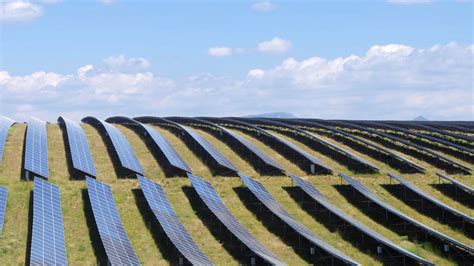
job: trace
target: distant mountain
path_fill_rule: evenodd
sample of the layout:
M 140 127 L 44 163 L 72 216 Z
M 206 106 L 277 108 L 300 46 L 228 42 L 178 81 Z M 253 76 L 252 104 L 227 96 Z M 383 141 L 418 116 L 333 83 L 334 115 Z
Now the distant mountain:
M 267 113 L 255 115 L 250 115 L 244 117 L 251 118 L 296 118 L 296 116 L 290 113 L 282 112 L 273 112 L 271 113 Z
M 417 117 L 412 120 L 414 121 L 428 121 L 428 119 L 423 116 L 419 115 L 421 116 L 417 116 Z

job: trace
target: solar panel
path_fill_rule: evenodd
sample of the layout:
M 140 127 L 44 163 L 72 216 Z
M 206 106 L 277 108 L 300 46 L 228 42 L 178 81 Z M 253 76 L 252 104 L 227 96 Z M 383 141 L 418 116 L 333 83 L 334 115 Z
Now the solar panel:
M 232 139 L 242 146 L 249 152 L 258 158 L 260 162 L 267 165 L 280 171 L 285 172 L 285 171 L 277 162 L 250 142 L 238 134 L 219 125 L 207 120 L 199 118 L 189 118 L 173 117 L 172 120 L 178 120 L 175 122 L 188 122 L 194 125 L 209 127 L 219 131 L 219 132 L 224 134 Z
M 87 117 L 83 119 L 83 122 L 99 123 L 105 130 L 107 134 L 107 136 L 111 141 L 114 149 L 118 156 L 121 166 L 126 169 L 141 175 L 144 175 L 144 171 L 133 150 L 129 143 L 123 134 L 115 127 L 109 123 L 102 120 L 91 117 Z
M 150 136 L 151 140 L 162 153 L 170 165 L 180 170 L 191 173 L 192 172 L 190 168 L 173 147 L 171 143 L 165 138 L 156 130 L 152 127 L 142 123 L 137 120 L 126 117 L 121 116 L 109 117 L 111 118 L 106 119 L 106 122 L 122 124 L 127 124 L 137 126 L 145 132 L 146 136 Z
M 0 162 L 2 161 L 3 157 L 5 143 L 7 138 L 9 129 L 9 128 L 16 122 L 8 118 L 0 116 Z
M 199 134 L 191 128 L 187 126 L 181 125 L 179 125 L 182 129 L 198 143 L 216 162 L 220 165 L 232 171 L 236 172 L 240 171 L 222 154 L 210 143 Z
M 3 226 L 5 217 L 6 209 L 7 197 L 7 193 L 8 191 L 6 187 L 4 187 L 0 186 L 0 235 L 3 231 Z
M 190 168 L 182 158 L 173 147 L 169 141 L 161 135 L 158 131 L 151 127 L 140 123 L 144 128 L 150 136 L 154 142 L 159 148 L 163 153 L 166 158 L 171 165 L 186 172 L 191 173 L 192 171 Z
M 45 178 L 49 178 L 48 161 L 48 156 L 47 135 L 46 122 L 40 120 L 35 118 L 32 118 L 27 121 L 26 139 L 24 157 L 24 166 L 26 173 L 26 179 L 29 179 L 30 172 L 37 175 Z
M 403 186 L 407 188 L 424 199 L 431 202 L 432 203 L 442 209 L 471 223 L 474 223 L 474 218 L 455 209 L 436 199 L 432 197 L 427 193 L 423 191 L 413 184 L 407 180 L 401 177 L 392 174 L 388 174 L 389 177 L 396 180 Z
M 311 164 L 317 166 L 327 172 L 331 173 L 332 169 L 319 160 L 313 156 L 292 143 L 272 133 L 252 124 L 242 121 L 230 118 L 219 118 L 219 124 L 227 124 L 236 125 L 239 127 L 245 127 L 255 131 L 259 134 L 262 134 L 270 138 L 283 146 L 287 149 L 292 151 L 298 155 L 302 157 Z M 302 169 L 304 170 L 308 172 L 308 169 Z
M 350 216 L 346 213 L 335 206 L 310 183 L 296 176 L 290 176 L 295 183 L 309 196 L 333 214 L 361 231 L 365 234 L 376 240 L 376 241 L 385 246 L 424 265 L 433 265 L 433 263 L 429 262 L 418 256 L 404 249 L 366 226 Z
M 307 159 L 312 163 L 321 167 L 322 168 L 326 169 L 327 171 L 332 172 L 332 169 L 321 161 L 317 159 L 313 156 L 296 145 L 289 141 L 271 132 L 265 131 L 270 135 L 274 138 L 274 139 L 283 144 L 290 149 L 293 150 Z
M 385 154 L 409 166 L 415 170 L 419 172 L 424 172 L 425 170 L 423 167 L 415 163 L 408 159 L 393 152 L 378 145 L 368 141 L 362 138 L 336 128 L 319 123 L 315 122 L 311 122 L 303 120 L 297 120 L 297 123 L 300 123 L 306 126 L 310 126 L 322 128 L 343 136 L 347 138 L 363 144 Z
M 455 186 L 463 190 L 472 195 L 474 195 L 474 189 L 470 187 L 465 184 L 458 181 L 445 175 L 440 173 L 436 173 L 436 175 L 443 179 L 448 181 L 454 185 Z
M 333 151 L 338 153 L 353 161 L 353 162 L 373 171 L 378 171 L 379 169 L 371 163 L 364 159 L 334 144 L 323 139 L 315 134 L 301 129 L 288 124 L 277 121 L 266 119 L 253 119 L 250 121 L 261 122 L 266 123 L 275 126 L 279 126 L 288 128 L 308 137 L 314 141 L 328 148 Z
M 34 180 L 33 203 L 33 218 L 32 233 L 30 255 L 30 265 L 67 265 L 67 260 L 61 204 L 59 187 L 52 184 L 35 176 Z
M 392 125 L 373 122 L 364 122 L 371 126 L 390 129 L 390 130 L 397 131 L 410 135 L 425 139 L 431 142 L 434 142 L 439 143 L 444 145 L 472 155 L 474 152 L 472 149 L 464 147 L 464 146 L 453 143 L 451 141 L 440 139 L 436 137 L 431 136 L 416 132 L 410 130 L 395 126 Z
M 163 229 L 173 244 L 186 259 L 193 265 L 211 265 L 212 263 L 209 258 L 205 255 L 194 241 L 189 233 L 179 219 L 173 208 L 168 200 L 166 195 L 161 185 L 146 178 L 138 175 L 138 180 L 142 189 L 148 204 Z
M 247 229 L 243 227 L 237 219 L 227 208 L 222 201 L 219 196 L 210 183 L 198 177 L 191 174 L 188 174 L 193 186 L 197 193 L 204 203 L 209 209 L 226 228 L 249 249 L 261 258 L 271 264 L 278 265 L 285 265 L 282 261 L 271 252 L 264 247 Z
M 93 215 L 98 229 L 100 237 L 110 264 L 115 265 L 141 265 L 132 247 L 124 228 L 115 204 L 111 188 L 107 185 L 96 180 L 90 177 L 87 177 L 87 189 L 93 212 Z
M 391 205 L 384 201 L 380 198 L 373 192 L 367 187 L 360 182 L 344 174 L 340 173 L 339 176 L 345 180 L 349 185 L 360 193 L 364 197 L 368 199 L 385 210 L 407 222 L 419 228 L 425 232 L 433 236 L 450 245 L 472 253 L 474 252 L 474 249 L 468 245 L 462 243 L 445 235 L 438 231 L 412 218 Z
M 461 171 L 466 174 L 469 174 L 471 170 L 470 168 L 464 165 L 458 163 L 442 155 L 414 143 L 408 141 L 389 134 L 384 133 L 365 127 L 352 123 L 341 121 L 330 121 L 331 123 L 335 123 L 344 126 L 346 126 L 371 133 L 373 135 L 377 135 L 382 138 L 386 138 L 403 144 L 403 145 L 412 147 L 423 153 L 435 158 Z M 430 160 L 426 162 L 431 163 Z M 424 159 L 421 156 L 420 159 Z
M 74 170 L 75 169 L 78 170 L 90 176 L 96 177 L 96 171 L 92 157 L 89 145 L 84 131 L 77 123 L 64 117 L 59 117 L 57 122 L 64 124 L 67 134 L 67 138 L 70 150 L 70 155 Z
M 337 249 L 332 246 L 328 243 L 321 239 L 306 227 L 298 221 L 281 206 L 266 189 L 261 183 L 244 175 L 239 175 L 245 184 L 256 198 L 269 209 L 272 213 L 278 217 L 301 236 L 316 246 L 325 251 L 329 254 L 338 259 L 342 262 L 346 264 L 353 265 L 359 265 L 359 263 L 350 258 Z

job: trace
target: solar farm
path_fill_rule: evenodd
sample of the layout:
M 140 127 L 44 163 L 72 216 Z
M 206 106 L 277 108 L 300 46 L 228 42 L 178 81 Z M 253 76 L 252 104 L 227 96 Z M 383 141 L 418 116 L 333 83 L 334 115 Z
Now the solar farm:
M 33 117 L 25 121 L 16 121 L 0 116 L 0 265 L 309 265 L 474 265 L 474 122 L 458 121 L 383 121 L 218 117 L 111 117 L 104 120 L 88 116 L 79 121 L 63 117 L 47 122 Z

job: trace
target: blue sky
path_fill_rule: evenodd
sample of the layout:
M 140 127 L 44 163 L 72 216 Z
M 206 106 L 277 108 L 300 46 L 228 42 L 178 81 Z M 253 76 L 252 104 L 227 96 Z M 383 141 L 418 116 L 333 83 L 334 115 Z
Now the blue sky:
M 120 112 L 127 115 L 145 114 L 172 115 L 241 115 L 261 112 L 284 111 L 303 116 L 334 118 L 410 119 L 420 115 L 435 119 L 473 119 L 473 5 L 471 1 L 394 0 L 390 1 L 311 1 L 266 2 L 250 1 L 113 1 L 109 2 L 44 0 L 15 6 L 9 1 L 2 3 L 1 35 L 0 82 L 3 107 L 0 112 L 6 115 L 22 117 L 31 114 L 50 118 L 65 113 L 77 118 L 88 112 L 103 117 Z M 398 108 L 388 102 L 392 95 L 402 95 L 408 103 Z M 85 96 L 64 106 L 57 102 L 76 94 Z M 432 103 L 419 103 L 431 95 L 440 96 Z M 91 65 L 85 76 L 80 76 L 79 69 Z M 28 93 L 43 95 L 43 100 L 28 97 Z M 156 99 L 152 101 L 144 99 L 144 94 Z M 350 58 L 352 54 L 359 58 L 355 61 Z M 313 58 L 323 59 L 323 64 Z

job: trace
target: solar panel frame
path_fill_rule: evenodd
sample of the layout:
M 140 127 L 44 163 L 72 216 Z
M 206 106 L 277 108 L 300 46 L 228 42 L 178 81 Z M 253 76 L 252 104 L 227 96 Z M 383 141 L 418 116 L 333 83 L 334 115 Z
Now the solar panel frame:
M 191 169 L 181 156 L 177 152 L 169 141 L 156 130 L 148 125 L 142 124 L 143 127 L 147 132 L 154 142 L 159 148 L 163 153 L 166 158 L 170 164 L 177 168 L 189 173 L 193 173 Z
M 209 142 L 197 132 L 191 128 L 187 126 L 176 123 L 183 130 L 201 146 L 218 164 L 230 170 L 235 172 L 239 172 L 239 171 L 236 166 L 232 164 L 228 158 L 227 158 L 221 153 Z
M 291 125 L 290 124 L 268 119 L 249 119 L 255 123 L 261 122 L 288 128 L 302 134 L 319 143 L 322 145 L 327 147 L 354 161 L 355 162 L 364 165 L 370 169 L 378 172 L 379 168 L 361 157 L 330 142 L 323 139 L 315 134 L 311 132 L 306 131 Z
M 465 184 L 457 180 L 447 176 L 441 173 L 436 173 L 437 176 L 443 179 L 448 181 L 456 187 L 457 187 L 461 189 L 472 195 L 474 195 L 474 188 L 472 188 Z
M 189 179 L 190 179 L 195 190 L 204 203 L 209 209 L 226 228 L 249 249 L 261 258 L 271 264 L 278 265 L 284 265 L 286 264 L 282 261 L 270 251 L 266 248 L 245 228 L 229 210 L 222 201 L 219 196 L 210 183 L 192 174 L 188 174 Z
M 7 187 L 0 186 L 0 234 L 2 234 L 3 230 L 4 223 L 6 211 L 8 191 Z
M 0 162 L 3 160 L 4 150 L 5 145 L 8 134 L 8 132 L 11 126 L 16 123 L 14 120 L 8 119 L 10 118 L 0 116 Z
M 361 265 L 317 236 L 310 230 L 302 224 L 282 207 L 277 201 L 266 189 L 261 183 L 245 175 L 239 174 L 240 177 L 244 183 L 256 198 L 271 211 L 274 215 L 278 217 L 301 236 L 313 244 L 346 264 L 353 265 Z
M 312 164 L 316 165 L 321 168 L 330 173 L 334 172 L 331 168 L 313 156 L 292 143 L 274 134 L 259 127 L 244 121 L 239 120 L 231 118 L 219 118 L 218 124 L 227 124 L 225 123 L 234 124 L 250 128 L 256 131 L 260 134 L 263 134 L 286 147 L 288 149 L 293 151 L 304 158 Z
M 404 163 L 421 172 L 425 172 L 425 168 L 402 156 L 395 153 L 381 146 L 368 141 L 362 138 L 342 130 L 337 129 L 337 128 L 319 123 L 312 121 L 301 120 L 297 120 L 297 123 L 302 123 L 307 126 L 310 126 L 322 128 L 344 136 L 348 138 L 364 144 L 372 148 L 388 155 L 395 159 Z
M 370 122 L 364 122 L 368 125 L 373 126 L 380 128 L 384 128 L 392 130 L 401 132 L 406 134 L 415 136 L 421 138 L 423 138 L 432 142 L 434 142 L 442 144 L 449 147 L 457 149 L 457 150 L 472 154 L 474 154 L 474 150 L 471 149 L 451 142 L 447 140 L 442 139 L 417 132 L 411 131 L 407 129 L 392 125 L 386 123 Z
M 146 200 L 150 208 L 158 221 L 170 240 L 182 255 L 193 265 L 211 265 L 213 264 L 210 259 L 206 256 L 195 242 L 189 233 L 183 225 L 177 215 L 167 197 L 161 185 L 145 177 L 138 175 L 138 179 Z
M 70 150 L 70 154 L 69 155 L 73 164 L 73 168 L 86 174 L 90 176 L 96 177 L 97 175 L 96 170 L 89 145 L 84 131 L 79 124 L 62 116 L 58 118 L 58 122 L 64 125 L 67 133 L 67 139 Z
M 453 208 L 438 200 L 432 197 L 427 193 L 423 191 L 412 183 L 405 179 L 399 176 L 394 175 L 388 172 L 388 176 L 392 179 L 396 180 L 404 187 L 408 189 L 421 197 L 426 200 L 432 203 L 442 209 L 469 222 L 474 224 L 474 218 Z
M 286 170 L 281 166 L 272 158 L 267 154 L 250 142 L 243 137 L 229 129 L 207 120 L 199 118 L 185 118 L 188 120 L 192 121 L 193 123 L 197 123 L 206 125 L 212 127 L 217 130 L 228 136 L 238 143 L 255 156 L 261 161 L 267 165 L 272 167 L 282 172 L 286 172 Z
M 31 118 L 27 121 L 26 138 L 25 142 L 24 161 L 24 168 L 27 173 L 27 180 L 29 177 L 29 173 L 45 178 L 49 177 L 48 150 L 46 122 L 35 118 Z
M 41 179 L 42 178 L 34 177 L 33 204 L 33 213 L 32 232 L 30 254 L 30 265 L 68 265 L 64 233 L 64 227 L 63 222 L 59 187 Z
M 360 182 L 345 174 L 339 173 L 339 176 L 347 182 L 352 188 L 356 190 L 364 197 L 370 200 L 382 208 L 396 216 L 412 224 L 426 232 L 451 245 L 467 251 L 474 254 L 474 249 L 471 247 L 448 236 L 412 218 L 391 205 L 380 198 L 372 191 L 367 187 Z
M 296 176 L 289 176 L 296 184 L 299 187 L 310 197 L 320 204 L 329 211 L 333 214 L 337 216 L 344 221 L 348 223 L 374 239 L 378 242 L 398 252 L 403 255 L 411 258 L 418 262 L 422 263 L 424 265 L 434 265 L 434 264 L 416 255 L 394 243 L 386 238 L 375 231 L 366 226 L 335 206 L 310 183 Z
M 110 123 L 129 124 L 137 126 L 143 130 L 145 135 L 149 137 L 154 144 L 163 154 L 165 158 L 171 166 L 178 169 L 182 171 L 191 173 L 192 171 L 184 160 L 174 148 L 172 144 L 161 134 L 154 128 L 139 121 L 131 118 L 120 116 L 111 117 L 105 120 Z
M 402 145 L 410 146 L 420 151 L 433 157 L 437 158 L 442 161 L 451 165 L 451 166 L 460 170 L 464 173 L 469 174 L 471 170 L 470 168 L 466 166 L 456 162 L 442 155 L 414 143 L 408 141 L 389 134 L 384 133 L 365 127 L 361 126 L 357 124 L 344 121 L 324 121 L 326 122 L 335 123 L 337 124 L 354 128 L 368 132 L 383 138 L 387 138 L 392 140 L 404 144 Z
M 86 123 L 98 124 L 104 129 L 107 134 L 107 138 L 111 141 L 113 148 L 117 155 L 121 165 L 121 167 L 136 174 L 144 175 L 144 170 L 128 141 L 124 135 L 116 127 L 109 123 L 105 121 L 92 117 L 87 117 L 81 120 Z
M 118 211 L 116 207 L 111 188 L 107 185 L 91 177 L 86 177 L 87 186 L 87 190 L 92 208 L 94 219 L 105 251 L 110 264 L 115 265 L 140 265 L 140 262 L 134 251 L 130 241 L 126 233 Z

